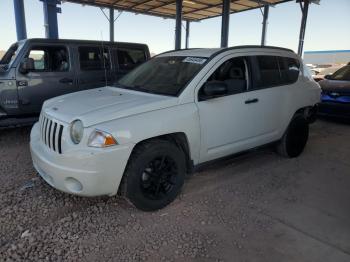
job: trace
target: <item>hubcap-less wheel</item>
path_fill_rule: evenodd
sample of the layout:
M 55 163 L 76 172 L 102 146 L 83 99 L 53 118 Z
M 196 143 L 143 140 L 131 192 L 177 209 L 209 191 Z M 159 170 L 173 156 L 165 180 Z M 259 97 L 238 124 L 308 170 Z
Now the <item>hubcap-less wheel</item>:
M 144 170 L 141 177 L 141 183 L 140 183 L 143 194 L 148 198 L 154 200 L 158 200 L 162 198 L 166 197 L 166 195 L 170 193 L 174 186 L 176 182 L 177 171 L 177 167 L 175 161 L 171 157 L 167 156 L 162 156 L 154 159 L 150 162 Z
M 277 151 L 282 155 L 286 157 L 290 157 L 291 158 L 299 156 L 303 151 L 307 142 L 309 133 L 309 129 L 308 122 L 304 117 L 299 115 L 299 116 L 294 117 L 288 127 L 286 132 L 277 146 Z
M 293 121 L 288 131 L 287 138 L 287 148 L 288 154 L 290 157 L 294 157 L 299 156 L 302 152 L 306 144 L 308 137 L 308 126 L 305 122 L 307 121 L 305 120 L 298 120 L 294 122 Z
M 186 173 L 186 162 L 184 152 L 176 145 L 168 141 L 157 139 L 136 146 L 129 160 L 123 179 L 121 186 L 121 191 L 131 203 L 141 210 L 148 211 L 153 211 L 164 207 L 173 201 L 179 193 L 183 185 Z

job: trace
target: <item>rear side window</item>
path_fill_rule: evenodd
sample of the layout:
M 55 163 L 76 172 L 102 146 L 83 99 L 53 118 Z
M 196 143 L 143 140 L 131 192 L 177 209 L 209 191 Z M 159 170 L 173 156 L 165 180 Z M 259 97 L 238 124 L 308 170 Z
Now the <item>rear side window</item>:
M 256 56 L 257 69 L 257 73 L 255 77 L 256 81 L 256 88 L 266 88 L 275 86 L 291 84 L 296 82 L 299 76 L 300 72 L 300 62 L 296 59 L 287 57 L 273 56 Z
M 286 57 L 279 57 L 279 62 L 282 80 L 282 84 L 291 84 L 296 82 L 299 76 L 300 72 L 300 63 L 297 59 Z
M 146 56 L 144 50 L 140 49 L 124 48 L 117 48 L 116 50 L 117 54 L 117 58 L 119 67 L 119 69 L 124 70 L 130 70 L 141 64 L 146 60 Z
M 259 71 L 257 77 L 256 75 L 257 84 L 256 82 L 257 88 L 264 88 L 279 85 L 281 84 L 281 78 L 279 69 L 278 58 L 275 56 L 257 56 L 256 59 Z
M 83 46 L 85 47 L 80 47 L 78 48 L 79 54 L 79 61 L 81 70 L 87 71 L 92 70 L 100 70 L 109 69 L 110 67 L 110 58 L 108 50 L 108 48 L 103 48 L 103 52 L 101 47 L 93 46 Z

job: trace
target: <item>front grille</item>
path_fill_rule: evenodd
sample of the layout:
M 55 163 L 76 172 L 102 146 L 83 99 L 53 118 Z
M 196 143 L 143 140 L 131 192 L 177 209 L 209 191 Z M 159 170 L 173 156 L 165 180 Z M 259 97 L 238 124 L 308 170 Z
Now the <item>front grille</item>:
M 40 127 L 41 139 L 44 144 L 54 151 L 60 154 L 62 154 L 62 135 L 64 126 L 50 119 L 46 116 L 42 114 L 40 118 Z

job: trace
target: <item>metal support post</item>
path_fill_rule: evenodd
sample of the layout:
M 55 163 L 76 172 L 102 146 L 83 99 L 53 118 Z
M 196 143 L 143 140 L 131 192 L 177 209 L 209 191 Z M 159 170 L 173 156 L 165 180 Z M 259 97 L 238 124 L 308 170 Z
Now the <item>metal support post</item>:
M 268 22 L 269 10 L 269 5 L 265 5 L 264 7 L 263 20 L 262 31 L 261 46 L 265 46 L 266 44 L 266 35 Z
M 182 0 L 176 0 L 176 17 L 175 34 L 175 50 L 177 50 L 181 49 L 181 33 L 182 27 L 181 29 L 182 23 Z
M 187 20 L 186 23 L 186 38 L 185 47 L 186 49 L 189 48 L 189 41 L 190 25 L 190 21 Z
M 58 39 L 59 35 L 58 34 L 58 28 L 57 13 L 61 13 L 61 8 L 56 6 L 61 4 L 61 0 L 39 0 L 43 2 L 44 20 L 46 38 L 54 39 Z
M 309 0 L 304 0 L 304 6 L 300 1 L 300 4 L 302 12 L 302 17 L 300 31 L 299 39 L 298 54 L 300 56 L 302 56 L 304 43 L 306 27 L 308 14 L 309 4 L 310 4 Z
M 229 28 L 229 24 L 230 6 L 230 0 L 223 0 L 222 11 L 222 17 L 221 36 L 221 47 L 227 47 L 228 45 Z
M 24 4 L 23 0 L 14 0 L 13 2 L 14 4 L 14 8 L 16 25 L 17 39 L 18 41 L 27 38 L 26 26 L 25 15 Z
M 114 16 L 114 10 L 115 9 L 111 8 L 109 10 L 109 25 L 110 37 L 110 41 L 113 42 L 114 42 L 114 21 L 115 23 Z

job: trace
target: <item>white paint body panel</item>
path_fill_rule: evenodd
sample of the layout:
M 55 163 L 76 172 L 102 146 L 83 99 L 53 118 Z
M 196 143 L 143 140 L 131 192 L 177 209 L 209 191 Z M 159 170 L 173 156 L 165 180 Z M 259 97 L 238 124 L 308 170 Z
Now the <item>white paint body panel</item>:
M 128 160 L 135 145 L 143 140 L 173 133 L 183 133 L 186 137 L 189 147 L 191 159 L 195 165 L 275 141 L 281 138 L 297 109 L 316 105 L 320 99 L 320 87 L 308 76 L 301 75 L 295 84 L 257 90 L 198 102 L 198 92 L 208 77 L 223 61 L 236 56 L 261 55 L 274 55 L 298 58 L 295 54 L 287 51 L 264 48 L 226 50 L 213 57 L 191 81 L 178 97 L 156 95 L 111 87 L 100 88 L 66 95 L 49 100 L 44 104 L 42 113 L 65 126 L 62 137 L 62 154 L 58 154 L 47 147 L 40 139 L 40 131 L 37 124 L 33 127 L 31 135 L 31 149 L 34 166 L 41 175 L 54 187 L 66 192 L 88 196 L 116 194 Z M 103 130 L 113 135 L 119 145 L 108 148 L 92 148 L 87 146 L 88 138 L 94 129 Z M 71 142 L 69 134 L 69 123 L 79 118 L 84 124 L 84 136 L 80 144 L 76 145 Z M 166 53 L 160 56 L 196 56 L 209 57 L 220 49 L 198 49 Z M 73 178 L 83 183 L 83 190 L 75 193 L 66 186 L 67 178 Z M 258 98 L 259 103 L 245 104 L 246 100 Z

